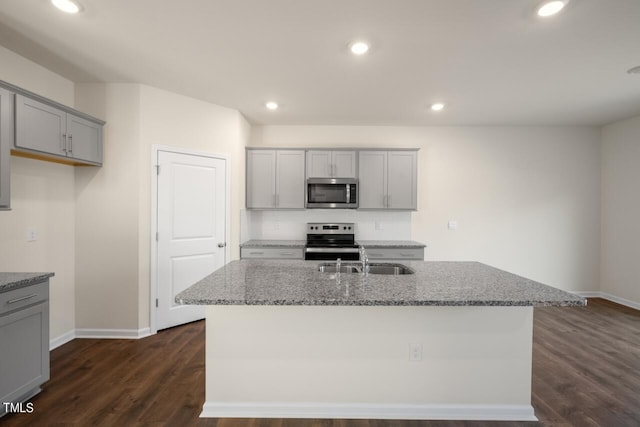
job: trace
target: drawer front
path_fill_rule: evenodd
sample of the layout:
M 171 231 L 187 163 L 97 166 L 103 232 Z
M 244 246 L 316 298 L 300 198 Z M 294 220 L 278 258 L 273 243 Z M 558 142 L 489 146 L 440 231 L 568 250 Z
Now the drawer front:
M 34 285 L 21 288 L 0 294 L 0 315 L 20 309 L 49 299 L 49 293 L 48 280 Z
M 241 248 L 241 258 L 246 259 L 303 259 L 303 248 L 259 248 Z
M 367 257 L 371 260 L 424 260 L 424 249 L 422 248 L 372 248 L 366 249 Z

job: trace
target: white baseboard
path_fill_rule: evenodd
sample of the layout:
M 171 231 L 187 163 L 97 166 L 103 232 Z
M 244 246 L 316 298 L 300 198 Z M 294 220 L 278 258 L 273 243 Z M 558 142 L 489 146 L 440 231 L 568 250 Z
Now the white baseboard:
M 496 421 L 537 421 L 532 405 L 462 405 L 452 404 L 448 405 L 422 404 L 366 404 L 354 403 L 350 404 L 334 403 L 259 403 L 249 402 L 243 403 L 205 402 L 200 417 L 205 418 L 321 418 L 344 419 L 400 419 L 423 420 L 473 420 Z
M 137 329 L 139 330 L 129 329 L 75 329 L 75 338 L 86 338 L 109 339 L 139 339 L 151 335 L 149 328 Z
M 69 331 L 55 338 L 50 340 L 50 351 L 63 345 L 77 338 L 112 339 L 138 339 L 153 335 L 150 330 L 150 328 L 144 328 L 136 330 L 122 329 L 77 329 Z
M 49 346 L 50 351 L 66 343 L 71 341 L 76 337 L 75 332 L 75 330 L 71 330 L 55 338 L 50 340 L 50 348 Z
M 601 298 L 632 308 L 640 311 L 640 303 L 616 296 L 605 292 L 597 291 L 586 291 L 584 292 L 573 292 L 579 295 L 586 298 Z

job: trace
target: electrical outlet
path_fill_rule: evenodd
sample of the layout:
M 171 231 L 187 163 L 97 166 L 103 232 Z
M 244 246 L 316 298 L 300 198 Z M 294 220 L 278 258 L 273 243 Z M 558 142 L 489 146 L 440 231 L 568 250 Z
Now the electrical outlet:
M 421 361 L 422 359 L 422 344 L 418 343 L 410 343 L 409 346 L 409 360 L 412 361 Z

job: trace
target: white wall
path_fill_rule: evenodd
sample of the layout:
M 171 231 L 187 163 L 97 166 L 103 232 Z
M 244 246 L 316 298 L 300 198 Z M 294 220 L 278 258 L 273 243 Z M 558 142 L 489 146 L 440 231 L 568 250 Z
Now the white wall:
M 149 326 L 151 178 L 151 146 L 155 144 L 225 155 L 230 158 L 231 178 L 231 231 L 230 242 L 233 258 L 239 258 L 239 205 L 244 199 L 244 148 L 250 132 L 248 124 L 239 112 L 156 88 L 134 84 L 111 84 L 77 84 L 77 106 L 85 111 L 107 121 L 104 138 L 104 166 L 98 170 L 78 169 L 76 173 L 78 231 L 77 246 L 77 278 L 78 328 L 89 329 L 143 330 Z
M 425 260 L 477 260 L 565 290 L 588 291 L 598 290 L 600 236 L 600 136 L 597 129 L 586 127 L 409 127 L 364 126 L 262 126 L 253 128 L 250 146 L 298 147 L 329 146 L 354 147 L 420 147 L 418 170 L 418 211 L 412 214 L 411 237 L 427 245 Z M 458 220 L 458 228 L 455 232 L 447 229 L 448 219 Z
M 634 303 L 640 307 L 640 156 L 640 116 L 605 126 L 602 130 L 602 206 L 601 291 Z
M 75 286 L 75 254 L 74 239 L 75 235 L 74 188 L 74 168 L 70 166 L 16 157 L 11 156 L 11 211 L 0 211 L 0 271 L 53 271 L 56 275 L 51 279 L 50 296 L 50 335 L 53 340 L 75 329 L 75 316 L 74 290 Z M 72 107 L 74 96 L 74 83 L 0 46 L 0 79 Z M 26 233 L 29 227 L 36 228 L 39 240 L 27 243 Z
M 75 168 L 76 193 L 76 327 L 81 330 L 91 329 L 138 330 L 138 236 L 138 196 L 137 183 L 140 178 L 138 147 L 140 140 L 140 86 L 136 84 L 81 84 L 76 86 L 76 103 L 79 109 L 107 121 L 104 131 L 103 168 Z

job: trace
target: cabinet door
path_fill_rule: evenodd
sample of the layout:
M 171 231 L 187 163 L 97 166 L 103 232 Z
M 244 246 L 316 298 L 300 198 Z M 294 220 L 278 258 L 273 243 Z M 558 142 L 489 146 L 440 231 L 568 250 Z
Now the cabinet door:
M 14 402 L 21 397 L 37 388 L 49 379 L 50 374 L 49 365 L 49 315 L 48 302 L 44 302 L 0 317 L 0 362 L 0 402 Z M 0 414 L 5 409 L 1 407 Z
M 0 88 L 0 209 L 8 209 L 10 206 L 10 151 L 14 135 L 13 130 L 14 126 L 13 121 L 13 94 L 6 90 Z
M 332 152 L 325 150 L 311 150 L 306 152 L 307 166 L 307 177 L 312 178 L 323 178 L 332 177 Z
M 305 172 L 305 154 L 304 150 L 277 150 L 276 173 L 276 208 L 283 209 L 304 209 Z
M 402 209 L 413 210 L 417 209 L 417 152 L 413 151 L 389 151 L 387 155 L 387 170 L 388 178 L 387 197 L 386 204 L 388 209 Z
M 67 147 L 67 153 L 68 157 L 98 164 L 102 164 L 102 126 L 98 124 L 69 113 L 67 114 L 66 131 L 68 140 Z
M 256 209 L 275 208 L 276 190 L 276 150 L 247 150 L 246 177 L 246 207 Z
M 356 178 L 356 152 L 352 151 L 333 151 L 332 154 L 332 163 L 333 165 L 334 177 L 343 178 Z
M 386 200 L 387 188 L 387 153 L 383 151 L 360 151 L 359 156 L 359 208 L 366 209 L 384 209 Z
M 17 148 L 23 148 L 66 157 L 66 112 L 35 100 L 30 99 L 18 94 L 15 96 L 16 133 L 15 144 Z

